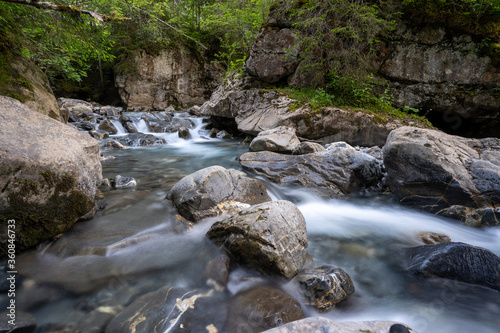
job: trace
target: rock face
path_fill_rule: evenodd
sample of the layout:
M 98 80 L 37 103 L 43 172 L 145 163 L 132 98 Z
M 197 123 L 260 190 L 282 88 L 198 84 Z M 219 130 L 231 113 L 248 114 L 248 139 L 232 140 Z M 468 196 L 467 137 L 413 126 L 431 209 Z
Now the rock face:
M 481 139 L 467 139 L 446 134 L 438 131 L 421 129 L 410 127 L 404 127 L 391 132 L 383 151 L 384 155 L 384 162 L 388 175 L 387 179 L 391 189 L 403 204 L 423 209 L 435 214 L 455 218 L 473 226 L 500 224 L 500 140 L 491 138 Z
M 314 153 L 305 155 L 286 155 L 270 152 L 244 153 L 239 159 L 241 164 L 244 169 L 263 176 L 276 183 L 297 185 L 309 188 L 321 195 L 329 197 L 350 194 L 376 185 L 381 179 L 381 168 L 376 158 L 355 149 L 344 142 L 344 146 L 335 146 L 323 152 Z
M 239 131 L 252 135 L 258 135 L 261 131 L 271 130 L 280 126 L 295 128 L 298 136 L 309 139 L 321 140 L 325 143 L 344 141 L 354 145 L 369 146 L 383 146 L 387 137 L 392 130 L 405 125 L 421 126 L 409 118 L 404 120 L 383 116 L 368 112 L 344 110 L 337 108 L 322 108 L 320 112 L 312 112 L 310 108 L 306 106 L 296 107 L 298 101 L 291 98 L 283 91 L 253 88 L 248 88 L 244 79 L 232 77 L 226 83 L 219 86 L 214 92 L 209 100 L 203 104 L 201 110 L 204 115 L 214 117 L 233 118 L 236 122 Z
M 8 71 L 8 75 L 7 82 L 0 83 L 0 95 L 11 96 L 21 101 L 30 109 L 50 117 L 58 121 L 67 122 L 68 118 L 67 113 L 61 112 L 60 109 L 46 75 L 33 63 L 24 59 L 22 61 L 18 60 L 12 60 L 6 59 Z M 4 68 L 0 68 L 1 72 Z
M 254 204 L 258 204 L 271 200 L 264 185 L 258 180 L 249 178 L 234 169 L 227 170 L 220 166 L 213 166 L 198 171 L 183 178 L 169 191 L 168 198 L 171 199 L 181 215 L 191 221 L 198 221 L 205 218 L 215 216 L 229 212 L 235 212 Z
M 162 333 L 185 332 L 200 332 L 207 331 L 206 326 L 213 326 L 216 332 L 221 330 L 225 320 L 226 315 L 223 307 L 219 305 L 220 301 L 212 295 L 213 291 L 200 291 L 177 288 L 169 288 L 156 291 L 142 296 L 115 317 L 108 325 L 106 329 L 106 333 L 123 333 L 146 332 Z
M 402 107 L 406 105 L 428 112 L 428 116 L 436 126 L 441 126 L 456 134 L 471 136 L 500 136 L 498 129 L 500 122 L 500 101 L 496 88 L 500 78 L 500 64 L 496 59 L 498 51 L 497 42 L 481 36 L 474 36 L 459 32 L 455 29 L 435 25 L 425 25 L 420 22 L 399 22 L 397 29 L 391 33 L 391 39 L 378 44 L 377 52 L 369 59 L 374 73 L 387 80 L 395 99 L 395 104 Z M 332 72 L 329 63 L 325 61 L 311 70 L 308 60 L 311 56 L 301 57 L 301 50 L 297 49 L 294 36 L 299 33 L 293 25 L 297 18 L 285 17 L 282 13 L 286 10 L 278 5 L 271 11 L 266 24 L 257 36 L 245 66 L 246 73 L 264 82 L 274 83 L 281 82 L 295 88 L 325 86 L 327 81 L 326 74 Z M 318 58 L 318 62 L 322 60 L 321 49 L 312 56 Z M 336 139 L 348 141 L 345 137 Z
M 291 280 L 302 268 L 305 262 L 307 253 L 305 249 L 307 245 L 306 225 L 304 217 L 293 203 L 286 201 L 274 201 L 252 206 L 225 220 L 214 224 L 207 233 L 208 237 L 217 244 L 224 247 L 237 262 L 244 265 L 258 270 L 267 275 L 279 275 Z
M 257 333 L 269 329 L 297 320 L 303 319 L 304 315 L 300 303 L 292 297 L 281 290 L 270 286 L 259 286 L 236 294 L 230 302 L 229 307 L 228 323 L 226 323 L 225 332 L 253 332 Z
M 250 52 L 250 54 L 245 64 L 245 70 L 252 75 L 257 77 L 261 80 L 268 83 L 276 83 L 285 77 L 295 72 L 297 65 L 297 50 L 289 51 L 295 44 L 295 36 L 291 29 L 285 28 L 277 31 L 271 27 L 267 27 L 262 29 L 258 35 Z
M 290 153 L 300 145 L 300 142 L 298 138 L 295 133 L 295 129 L 288 127 L 281 126 L 273 129 L 260 132 L 256 138 L 252 140 L 249 147 L 250 151 L 256 152 L 259 151 L 270 151 L 282 153 Z
M 500 291 L 500 257 L 488 250 L 462 243 L 444 243 L 433 245 L 425 245 L 402 249 L 402 255 L 405 262 L 406 269 L 414 274 L 428 278 L 435 277 L 454 280 L 472 284 L 480 285 Z
M 313 306 L 322 312 L 328 311 L 334 308 L 336 304 L 347 298 L 350 294 L 354 293 L 355 289 L 354 285 L 349 275 L 339 267 L 331 265 L 325 265 L 317 268 L 303 270 L 297 275 L 295 279 L 300 285 L 308 304 Z
M 326 318 L 318 317 L 313 317 L 292 322 L 276 328 L 265 331 L 265 333 L 294 333 L 298 332 L 331 333 L 348 333 L 371 332 L 389 332 L 391 326 L 399 323 L 388 321 L 376 321 L 354 322 L 340 322 L 338 323 Z M 409 332 L 416 333 L 410 327 Z
M 0 97 L 0 120 L 2 127 L 0 134 L 0 186 L 2 190 L 0 194 L 0 214 L 3 221 L 14 219 L 16 223 L 16 249 L 22 251 L 69 229 L 78 219 L 91 211 L 95 207 L 94 195 L 102 180 L 99 144 L 96 140 L 72 127 L 35 112 L 12 98 Z M 7 241 L 6 229 L 1 231 L 3 243 Z M 2 249 L 7 250 L 6 244 L 2 243 Z
M 182 49 L 162 50 L 156 57 L 143 51 L 136 51 L 133 55 L 119 63 L 116 68 L 115 84 L 124 103 L 130 108 L 136 108 L 148 110 L 163 110 L 169 106 L 182 107 L 188 107 L 202 103 L 207 100 L 212 92 L 223 78 L 225 71 L 221 66 L 207 62 L 202 65 L 195 56 Z

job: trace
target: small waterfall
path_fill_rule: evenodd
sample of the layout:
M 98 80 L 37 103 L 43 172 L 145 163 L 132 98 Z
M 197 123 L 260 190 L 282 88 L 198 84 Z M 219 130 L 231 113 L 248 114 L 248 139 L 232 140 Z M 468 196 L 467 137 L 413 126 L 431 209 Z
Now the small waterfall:
M 145 120 L 138 118 L 132 118 L 136 127 L 137 128 L 139 132 L 144 133 L 149 133 L 150 131 L 148 126 Z
M 128 133 L 118 119 L 110 118 L 109 117 L 109 121 L 116 127 L 117 131 L 116 135 L 124 135 Z

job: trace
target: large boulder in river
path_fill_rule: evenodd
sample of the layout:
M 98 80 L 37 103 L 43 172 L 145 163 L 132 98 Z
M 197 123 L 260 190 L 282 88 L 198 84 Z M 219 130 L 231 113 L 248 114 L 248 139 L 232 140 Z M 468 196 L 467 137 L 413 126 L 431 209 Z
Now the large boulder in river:
M 224 324 L 226 317 L 226 310 L 221 301 L 212 291 L 191 290 L 180 288 L 166 288 L 143 295 L 117 315 L 108 325 L 105 333 L 162 333 L 167 332 L 171 333 L 192 332 L 217 332 L 221 330 Z M 212 331 L 208 330 L 207 327 L 212 327 Z
M 252 140 L 249 147 L 250 151 L 270 151 L 282 153 L 290 153 L 300 145 L 300 142 L 297 136 L 296 137 L 295 129 L 289 127 L 281 126 L 273 129 L 260 132 L 257 137 Z
M 0 133 L 0 178 L 0 216 L 3 221 L 15 220 L 16 229 L 16 251 L 22 251 L 69 229 L 79 218 L 92 212 L 95 206 L 94 197 L 102 179 L 99 144 L 97 140 L 71 126 L 66 125 L 33 111 L 14 99 L 4 97 L 0 97 L 0 122 L 2 126 Z M 6 253 L 7 228 L 3 228 L 0 232 L 2 243 L 2 256 Z
M 219 215 L 230 212 L 236 212 L 251 205 L 265 202 L 271 200 L 264 185 L 258 180 L 247 177 L 240 172 L 233 169 L 228 170 L 220 166 L 213 166 L 198 171 L 183 178 L 169 191 L 168 198 L 171 199 L 181 215 L 191 221 L 198 221 L 205 218 Z
M 326 265 L 319 267 L 310 269 L 306 269 L 300 272 L 295 278 L 295 279 L 299 284 L 306 299 L 307 304 L 316 307 L 319 311 L 324 312 L 328 311 L 334 308 L 336 304 L 342 301 L 355 291 L 355 288 L 351 278 L 344 270 L 336 266 L 330 265 Z
M 473 226 L 500 224 L 500 139 L 489 138 L 481 139 L 470 139 L 449 135 L 439 131 L 409 127 L 402 127 L 391 133 L 383 150 L 384 156 L 384 162 L 388 175 L 387 179 L 390 187 L 401 203 L 428 211 L 435 214 L 455 218 Z
M 287 155 L 270 152 L 251 152 L 241 155 L 239 159 L 241 164 L 244 169 L 263 176 L 276 183 L 297 185 L 309 188 L 321 195 L 328 197 L 345 195 L 375 186 L 380 180 L 382 175 L 380 163 L 377 159 L 344 143 L 337 143 L 325 151 L 303 155 Z
M 224 247 L 237 262 L 244 265 L 258 270 L 267 275 L 278 275 L 290 279 L 300 272 L 305 262 L 307 254 L 306 250 L 307 244 L 306 223 L 304 217 L 295 205 L 288 201 L 274 201 L 252 206 L 225 220 L 214 224 L 207 233 L 208 237 L 217 244 Z
M 390 321 L 373 321 L 351 322 L 335 322 L 329 319 L 321 317 L 311 317 L 289 323 L 279 327 L 264 331 L 264 333 L 295 333 L 299 332 L 322 333 L 348 333 L 371 332 L 375 332 L 392 333 L 396 331 L 390 330 L 393 325 L 403 326 L 409 330 L 405 332 L 415 333 L 414 330 L 398 323 Z M 400 332 L 404 332 L 406 331 L 397 331 Z
M 401 250 L 406 269 L 413 274 L 427 278 L 441 278 L 479 285 L 500 291 L 500 257 L 488 250 L 463 243 L 452 243 L 454 242 L 431 245 L 425 245 L 407 248 Z

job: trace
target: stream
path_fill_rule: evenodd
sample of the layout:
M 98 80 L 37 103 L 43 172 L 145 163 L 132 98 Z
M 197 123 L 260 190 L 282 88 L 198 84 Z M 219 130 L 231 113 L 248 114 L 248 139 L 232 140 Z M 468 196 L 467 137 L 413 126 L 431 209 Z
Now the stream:
M 213 221 L 202 221 L 194 226 L 178 220 L 175 208 L 165 197 L 172 186 L 184 176 L 206 167 L 215 165 L 242 170 L 236 157 L 249 150 L 240 140 L 209 139 L 200 118 L 192 118 L 195 125 L 188 140 L 178 138 L 176 133 L 155 135 L 164 137 L 168 143 L 162 146 L 102 151 L 105 156 L 111 155 L 116 158 L 103 161 L 103 176 L 110 179 L 118 175 L 136 178 L 137 187 L 121 189 L 102 189 L 100 200 L 108 205 L 91 220 L 77 223 L 58 240 L 40 245 L 37 249 L 17 257 L 19 275 L 17 303 L 36 317 L 40 333 L 55 325 L 70 333 L 97 308 L 117 312 L 141 295 L 165 287 L 204 288 L 206 282 L 200 277 L 206 263 L 222 252 L 204 236 Z M 331 312 L 321 314 L 303 304 L 305 316 L 322 316 L 338 321 L 386 320 L 401 321 L 421 333 L 464 332 L 498 333 L 500 329 L 500 298 L 497 292 L 484 288 L 442 280 L 424 280 L 411 276 L 400 268 L 396 253 L 399 247 L 420 245 L 414 235 L 419 232 L 429 231 L 447 234 L 454 242 L 463 242 L 488 249 L 500 256 L 500 228 L 471 228 L 449 220 L 399 206 L 389 196 L 324 200 L 304 190 L 270 183 L 262 178 L 273 200 L 290 200 L 298 206 L 307 221 L 309 251 L 317 265 L 333 264 L 341 267 L 350 275 L 357 291 Z M 253 272 L 237 269 L 231 273 L 227 287 L 231 295 L 254 284 L 263 283 L 263 278 Z M 291 284 L 273 281 L 294 296 L 297 292 Z

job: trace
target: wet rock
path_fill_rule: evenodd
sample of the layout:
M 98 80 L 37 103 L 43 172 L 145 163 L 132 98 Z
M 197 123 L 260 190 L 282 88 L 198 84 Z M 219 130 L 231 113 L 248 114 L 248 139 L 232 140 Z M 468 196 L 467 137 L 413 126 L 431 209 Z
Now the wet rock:
M 83 131 L 90 131 L 94 130 L 94 125 L 88 121 L 84 121 L 80 122 L 76 122 L 72 124 L 77 127 L 79 129 Z
M 327 150 L 321 144 L 313 142 L 301 142 L 292 152 L 293 155 L 302 155 L 306 154 L 313 153 L 321 152 Z
M 99 333 L 104 332 L 107 326 L 110 322 L 122 309 L 115 307 L 108 307 L 102 306 L 91 312 L 81 319 L 76 326 L 76 331 L 79 333 Z
M 221 139 L 231 139 L 232 137 L 227 131 L 223 130 L 219 131 L 218 131 L 216 135 L 216 138 Z
M 181 215 L 191 221 L 198 221 L 205 218 L 213 216 L 217 216 L 225 213 L 238 211 L 251 205 L 260 203 L 271 200 L 263 184 L 258 180 L 252 179 L 233 169 L 227 170 L 220 166 L 214 166 L 200 170 L 181 179 L 170 191 L 167 197 L 172 200 Z
M 383 150 L 384 156 L 384 162 L 388 175 L 387 180 L 390 187 L 402 204 L 421 209 L 439 215 L 457 219 L 469 225 L 475 226 L 500 224 L 500 146 L 500 139 L 489 138 L 483 139 L 470 139 L 449 135 L 439 131 L 409 127 L 403 127 L 391 133 Z
M 286 201 L 273 201 L 252 206 L 225 220 L 214 224 L 206 235 L 219 246 L 223 246 L 237 262 L 245 266 L 258 270 L 266 275 L 278 275 L 290 280 L 303 268 L 307 254 L 305 250 L 307 246 L 306 224 L 303 215 L 293 203 Z
M 141 146 L 145 146 L 162 145 L 167 143 L 165 139 L 156 136 L 152 134 L 136 133 L 132 133 L 124 136 L 121 136 L 115 139 L 125 145 L 133 147 Z
M 119 333 L 152 332 L 159 333 L 206 332 L 208 327 L 213 327 L 217 332 L 221 332 L 225 321 L 227 311 L 221 301 L 213 293 L 213 291 L 202 291 L 177 288 L 168 288 L 149 293 L 139 298 L 114 318 L 108 325 L 106 329 L 106 333 Z
M 182 127 L 190 128 L 194 128 L 194 123 L 190 119 L 184 118 L 173 118 L 169 113 L 165 112 L 155 112 L 153 113 L 144 113 L 141 118 L 141 119 L 145 120 L 148 126 L 152 132 L 159 133 L 164 133 L 166 132 L 171 133 L 176 132 Z
M 99 145 L 98 141 L 72 127 L 29 109 L 15 99 L 0 96 L 0 122 L 2 126 L 0 137 L 1 156 L 0 161 L 0 189 L 0 220 L 16 219 L 16 251 L 22 251 L 67 230 L 82 216 L 88 213 L 95 205 L 94 198 L 102 179 Z M 1 248 L 0 257 L 3 257 L 7 248 L 7 227 L 0 231 Z M 18 121 L 21 119 L 28 119 L 31 121 Z
M 105 131 L 99 130 L 91 130 L 89 133 L 92 137 L 96 139 L 101 140 L 108 138 L 109 138 L 109 133 Z
M 410 331 L 406 326 L 399 324 L 395 324 L 390 327 L 389 333 L 410 333 Z
M 331 265 L 325 265 L 320 267 L 303 270 L 294 279 L 299 283 L 302 293 L 307 300 L 307 304 L 316 307 L 319 311 L 324 312 L 329 311 L 335 307 L 335 305 L 347 298 L 350 294 L 354 293 L 355 289 L 354 285 L 349 275 L 339 267 Z
M 107 117 L 120 116 L 123 110 L 121 107 L 105 106 L 103 107 L 101 107 L 100 112 L 104 114 Z
M 249 149 L 254 152 L 261 151 L 269 151 L 283 153 L 290 153 L 300 145 L 300 142 L 297 136 L 296 137 L 295 129 L 289 127 L 281 126 L 273 129 L 260 132 L 256 138 L 254 138 L 250 144 Z
M 427 278 L 440 278 L 454 280 L 467 283 L 479 285 L 494 289 L 500 292 L 500 257 L 488 250 L 463 243 L 442 243 L 444 244 L 426 245 L 401 249 L 401 253 L 404 261 L 405 269 L 414 274 L 420 276 Z
M 208 262 L 203 272 L 203 277 L 207 279 L 207 285 L 216 289 L 217 290 L 224 290 L 228 280 L 229 276 L 229 270 L 230 258 L 226 255 L 222 255 Z
M 309 332 L 334 333 L 348 333 L 371 332 L 389 332 L 390 328 L 397 323 L 390 321 L 374 321 L 352 322 L 335 322 L 329 319 L 320 317 L 313 317 L 292 322 L 270 330 L 265 331 L 265 333 L 286 333 Z M 408 332 L 415 333 L 417 332 L 410 328 Z
M 190 138 L 190 133 L 188 128 L 184 127 L 180 127 L 178 130 L 178 136 L 181 138 L 187 139 Z
M 193 106 L 189 109 L 189 113 L 192 115 L 200 117 L 201 115 L 202 117 L 201 111 L 201 107 L 196 105 L 194 106 Z
M 9 316 L 9 312 L 4 312 L 0 313 L 0 333 L 27 333 L 34 332 L 37 325 L 36 318 L 32 314 L 25 312 L 19 311 L 15 311 L 15 326 L 9 324 L 10 317 Z
M 119 119 L 120 122 L 127 132 L 132 133 L 137 133 L 138 131 L 138 130 L 133 121 L 130 117 L 123 115 L 121 115 Z
M 128 149 L 128 147 L 117 141 L 112 139 L 109 139 L 102 143 L 101 148 L 104 149 Z
M 382 176 L 381 166 L 375 158 L 355 149 L 345 143 L 345 147 L 333 146 L 326 151 L 304 155 L 286 155 L 268 152 L 245 153 L 238 158 L 244 169 L 265 177 L 275 183 L 300 185 L 309 188 L 323 196 L 330 197 L 351 194 L 377 185 Z
M 418 239 L 424 243 L 424 244 L 429 245 L 444 243 L 448 243 L 451 242 L 451 238 L 447 235 L 434 232 L 421 232 L 416 235 Z
M 226 327 L 226 332 L 253 332 L 257 333 L 272 328 L 280 326 L 293 321 L 303 319 L 304 315 L 299 302 L 291 296 L 279 289 L 269 286 L 258 286 L 251 289 L 239 293 L 234 296 L 230 302 L 228 320 Z
M 101 122 L 98 127 L 98 130 L 101 130 L 109 133 L 110 134 L 116 134 L 118 131 L 116 127 L 112 123 L 110 120 L 106 120 L 102 122 Z
M 137 186 L 137 182 L 136 182 L 135 178 L 131 177 L 122 177 L 121 175 L 117 175 L 111 183 L 111 185 L 115 188 L 120 188 L 133 187 Z

